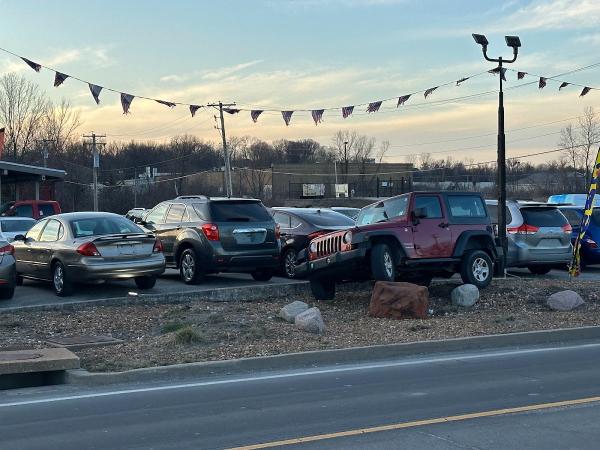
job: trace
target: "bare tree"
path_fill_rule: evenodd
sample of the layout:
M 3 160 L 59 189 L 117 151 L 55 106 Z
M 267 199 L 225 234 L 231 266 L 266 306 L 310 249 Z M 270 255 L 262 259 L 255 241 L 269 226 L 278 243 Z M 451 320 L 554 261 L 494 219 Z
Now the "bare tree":
M 13 158 L 17 159 L 30 147 L 38 136 L 49 108 L 48 100 L 35 84 L 25 78 L 14 73 L 9 73 L 0 77 L 0 119 L 6 127 L 8 146 L 12 151 Z
M 561 129 L 559 142 L 558 144 L 560 148 L 563 148 L 569 163 L 572 168 L 573 183 L 573 187 L 576 191 L 578 189 L 577 182 L 578 169 L 580 161 L 580 153 L 581 149 L 576 131 L 574 129 L 572 124 L 570 124 Z
M 42 137 L 52 142 L 53 148 L 57 153 L 62 153 L 66 147 L 74 143 L 77 131 L 83 123 L 79 111 L 74 109 L 67 100 L 63 99 L 58 105 L 51 105 L 43 118 L 42 131 Z
M 589 184 L 591 175 L 590 165 L 593 164 L 593 149 L 597 147 L 600 140 L 600 122 L 597 115 L 592 107 L 586 107 L 583 116 L 579 118 L 579 124 L 580 128 L 579 133 L 579 137 L 581 149 L 581 158 L 583 165 L 585 177 L 585 182 L 586 188 Z

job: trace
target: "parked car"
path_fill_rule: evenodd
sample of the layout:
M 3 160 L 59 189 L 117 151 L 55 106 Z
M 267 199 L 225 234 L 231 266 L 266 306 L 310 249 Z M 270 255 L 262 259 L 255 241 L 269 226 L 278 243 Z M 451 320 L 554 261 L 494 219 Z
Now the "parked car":
M 16 267 L 14 255 L 14 248 L 10 243 L 5 240 L 0 238 L 0 299 L 7 300 L 13 298 L 16 284 Z
M 195 284 L 200 282 L 206 274 L 224 272 L 250 273 L 256 281 L 268 281 L 279 266 L 280 256 L 280 239 L 279 228 L 260 200 L 252 199 L 222 198 L 211 198 L 199 195 L 179 196 L 175 199 L 160 203 L 145 215 L 141 225 L 154 233 L 162 242 L 167 265 L 179 269 L 181 278 L 186 284 Z
M 285 276 L 289 278 L 295 278 L 296 275 L 295 270 L 297 256 L 300 251 L 306 249 L 311 239 L 333 231 L 347 229 L 354 226 L 354 221 L 347 216 L 329 209 L 309 208 L 280 208 L 276 207 L 271 209 L 276 223 L 280 226 L 282 245 L 282 254 L 281 269 Z
M 134 208 L 128 211 L 124 216 L 135 223 L 140 223 L 142 220 L 144 215 L 148 210 L 145 208 L 140 208 Z
M 330 209 L 339 213 L 343 214 L 352 219 L 355 220 L 359 213 L 360 212 L 360 208 L 347 207 L 339 207 L 332 206 Z
M 510 199 L 507 203 L 506 215 L 508 244 L 507 261 L 507 267 L 525 267 L 534 274 L 546 274 L 554 267 L 563 267 L 570 262 L 572 254 L 571 235 L 572 228 L 568 221 L 556 206 L 530 202 L 519 202 Z M 486 202 L 493 223 L 497 226 L 497 200 L 487 200 Z
M 433 276 L 449 277 L 459 272 L 463 281 L 484 288 L 491 282 L 495 262 L 499 254 L 495 244 L 491 223 L 484 201 L 479 193 L 467 192 L 413 192 L 379 201 L 362 209 L 353 228 L 320 236 L 309 242 L 308 261 L 300 264 L 297 270 L 308 275 L 313 295 L 318 299 L 326 300 L 334 298 L 336 282 L 365 279 L 389 281 L 404 280 L 429 285 Z
M 147 290 L 155 286 L 156 278 L 165 271 L 165 261 L 160 240 L 150 234 L 144 232 L 140 227 L 121 216 L 109 213 L 81 212 L 61 214 L 39 221 L 24 235 L 16 236 L 14 242 L 17 276 L 17 284 L 22 283 L 23 278 L 51 281 L 56 294 L 60 296 L 70 295 L 73 291 L 75 283 L 93 283 L 112 280 L 134 279 L 138 288 Z
M 4 203 L 0 208 L 0 216 L 7 216 L 28 217 L 36 220 L 61 213 L 60 205 L 57 201 L 45 200 L 18 200 Z
M 25 217 L 0 217 L 0 234 L 6 241 L 11 242 L 13 241 L 15 236 L 19 234 L 24 234 L 37 222 L 34 219 Z
M 590 265 L 600 264 L 600 208 L 594 208 L 592 214 L 589 226 L 584 237 L 581 242 L 580 261 L 583 268 Z M 584 207 L 580 206 L 568 206 L 559 206 L 559 209 L 569 222 L 572 228 L 571 241 L 574 244 L 577 237 L 579 235 L 581 222 L 584 214 Z

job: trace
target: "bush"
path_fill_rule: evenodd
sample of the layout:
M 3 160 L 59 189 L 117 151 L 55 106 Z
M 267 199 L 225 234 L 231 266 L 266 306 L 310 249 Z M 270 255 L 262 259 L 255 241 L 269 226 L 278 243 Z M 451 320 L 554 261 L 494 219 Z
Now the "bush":
M 201 334 L 196 331 L 189 325 L 178 330 L 175 335 L 175 342 L 178 344 L 183 344 L 188 345 L 196 343 L 201 343 L 206 341 L 205 337 Z
M 189 325 L 190 324 L 188 324 L 184 322 L 169 322 L 165 324 L 164 324 L 161 329 L 161 334 L 165 334 L 177 331 L 182 329 Z

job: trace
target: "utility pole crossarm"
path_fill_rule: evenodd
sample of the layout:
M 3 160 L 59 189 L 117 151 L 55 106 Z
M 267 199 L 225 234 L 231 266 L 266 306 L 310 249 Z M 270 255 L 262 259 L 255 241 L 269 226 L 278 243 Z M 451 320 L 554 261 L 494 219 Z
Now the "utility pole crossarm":
M 99 143 L 97 140 L 100 138 L 104 139 L 107 135 L 98 135 L 92 132 L 92 135 L 84 135 L 83 137 L 91 140 L 92 149 L 93 153 L 93 199 L 94 211 L 98 211 L 98 178 L 99 160 L 99 156 L 98 145 L 104 145 L 104 143 Z

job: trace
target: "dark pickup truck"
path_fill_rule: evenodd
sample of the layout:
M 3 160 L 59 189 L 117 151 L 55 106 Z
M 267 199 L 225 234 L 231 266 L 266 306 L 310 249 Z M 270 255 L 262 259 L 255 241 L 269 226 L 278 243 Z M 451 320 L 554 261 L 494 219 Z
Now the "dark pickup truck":
M 298 270 L 309 278 L 311 289 L 315 298 L 323 300 L 334 299 L 336 282 L 370 279 L 388 281 L 408 281 L 428 286 L 434 276 L 450 278 L 454 273 L 460 273 L 463 281 L 484 288 L 491 282 L 495 264 L 501 254 L 501 248 L 497 247 L 485 202 L 479 193 L 467 192 L 413 192 L 379 201 L 361 209 L 354 228 L 317 237 L 310 242 L 305 261 L 298 266 Z

